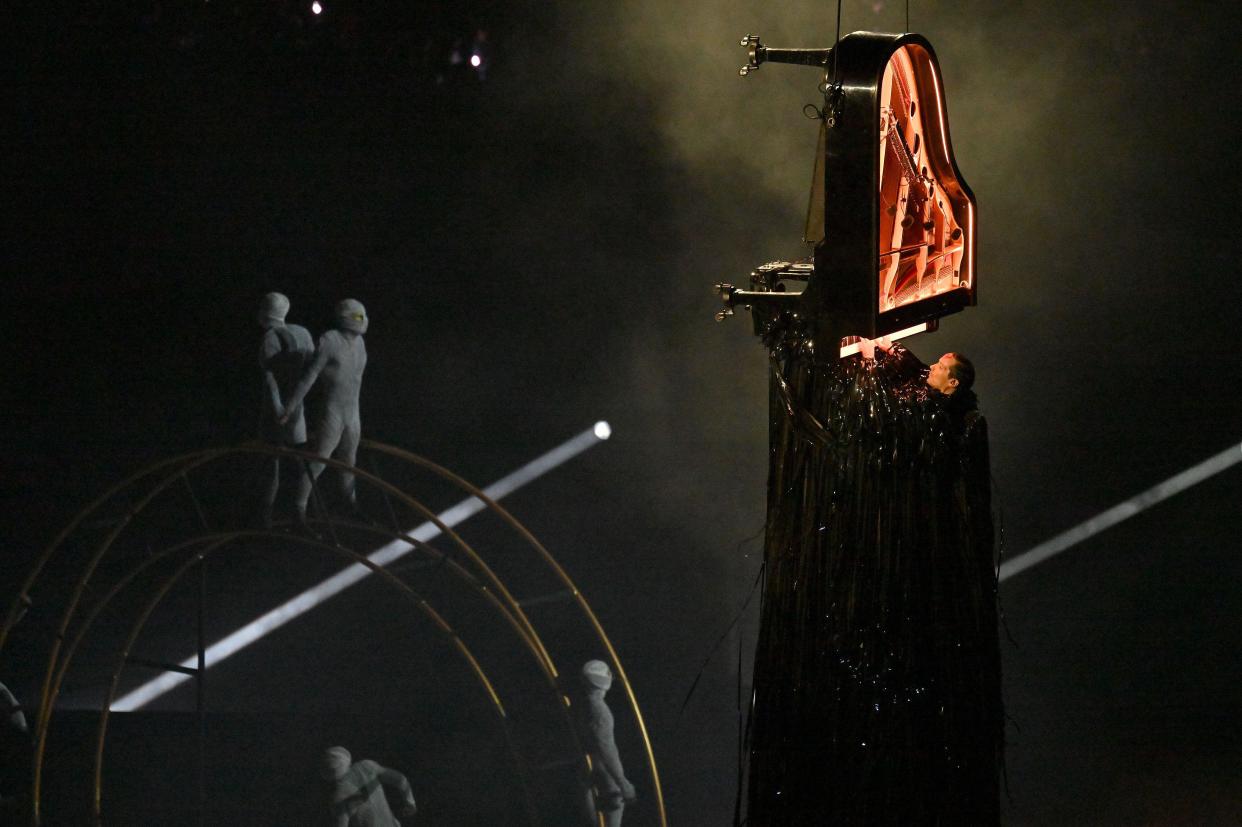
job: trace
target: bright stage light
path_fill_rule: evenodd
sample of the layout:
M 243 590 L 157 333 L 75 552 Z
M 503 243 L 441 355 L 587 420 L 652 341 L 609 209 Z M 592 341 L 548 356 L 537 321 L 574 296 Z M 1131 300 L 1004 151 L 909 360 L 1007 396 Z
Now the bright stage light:
M 478 68 L 482 63 L 482 58 L 477 54 L 471 55 L 470 62 L 473 67 Z
M 999 579 L 1004 580 L 1042 562 L 1180 492 L 1242 461 L 1242 442 L 1198 464 L 1119 504 L 1003 563 L 1000 568 Z
M 356 562 L 330 578 L 307 590 L 210 646 L 205 650 L 205 664 L 210 668 L 370 575 L 372 570 Z M 495 502 L 607 438 L 612 429 L 602 420 L 594 426 L 500 479 L 482 491 Z M 190 674 L 167 672 L 113 701 L 111 711 L 124 712 L 137 710 L 192 678 Z M 436 516 L 450 529 L 487 507 L 481 499 L 471 496 Z M 369 555 L 368 559 L 377 566 L 386 566 L 415 548 L 404 540 L 394 540 Z M 433 522 L 427 521 L 408 533 L 416 541 L 427 543 L 442 533 Z M 197 655 L 180 662 L 181 667 L 192 669 L 197 668 Z
M 311 8 L 312 12 L 316 15 L 322 14 L 323 9 L 322 5 L 316 0 L 312 3 Z

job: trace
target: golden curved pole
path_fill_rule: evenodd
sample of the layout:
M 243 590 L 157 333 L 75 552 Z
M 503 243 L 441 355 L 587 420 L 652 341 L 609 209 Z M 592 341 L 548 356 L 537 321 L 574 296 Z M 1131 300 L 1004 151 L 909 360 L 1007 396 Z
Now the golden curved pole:
M 581 758 L 580 772 L 589 774 L 589 760 L 577 730 L 569 716 L 569 698 L 558 684 L 558 673 L 551 656 L 524 610 L 495 573 L 475 550 L 428 508 L 376 474 L 331 458 L 323 458 L 309 452 L 252 442 L 237 447 L 237 452 L 281 456 L 290 456 L 307 461 L 321 462 L 341 470 L 347 470 L 400 500 L 433 524 L 456 544 L 480 570 L 484 577 L 494 588 L 513 619 L 525 632 L 524 636 L 533 649 L 555 692 L 559 695 L 569 736 Z M 468 483 L 442 468 L 450 478 L 480 495 L 482 500 L 495 506 L 494 502 Z M 665 824 L 663 803 L 657 779 L 656 789 L 662 825 Z M 654 762 L 644 726 L 640 720 L 640 725 L 650 758 Z M 428 467 L 440 469 L 438 465 L 419 458 Z
M 153 499 L 187 473 L 228 455 L 245 453 L 288 457 L 317 462 L 348 470 L 398 499 L 423 516 L 451 539 L 479 569 L 496 590 L 496 595 L 483 584 L 476 585 L 494 608 L 500 611 L 524 640 L 567 707 L 568 699 L 556 684 L 557 670 L 547 649 L 522 608 L 491 569 L 473 549 L 426 507 L 376 475 L 331 458 L 322 458 L 310 453 L 253 442 L 232 448 L 215 449 L 178 456 L 149 466 L 114 486 L 82 510 L 47 548 L 28 577 L 27 582 L 10 608 L 9 616 L 0 632 L 0 648 L 20 611 L 20 601 L 37 579 L 47 561 L 88 515 L 124 488 L 157 471 L 180 464 L 136 505 L 128 509 L 100 546 L 76 588 L 49 657 L 48 678 L 55 672 L 63 676 L 67 663 L 55 671 L 61 642 L 76 612 L 83 591 L 100 561 L 120 534 Z M 590 607 L 564 571 L 541 544 L 511 515 L 478 489 L 446 469 L 421 457 L 394 447 L 367 440 L 364 445 L 428 469 L 476 496 L 524 537 L 568 587 L 606 648 L 624 684 L 642 734 L 655 789 L 661 824 L 666 824 L 662 793 L 651 745 L 635 696 L 615 651 Z M 50 707 L 46 702 L 48 686 L 45 679 L 44 695 L 40 708 L 40 727 L 45 729 Z M 465 576 L 469 574 L 454 561 L 448 561 Z M 578 743 L 576 729 L 570 724 L 572 739 Z M 414 546 L 413 538 L 397 535 Z
M 324 463 L 340 470 L 345 470 L 398 498 L 453 541 L 479 569 L 485 579 L 497 592 L 516 620 L 526 631 L 552 675 L 557 675 L 551 658 L 525 612 L 495 573 L 475 550 L 454 531 L 440 520 L 434 512 L 396 487 L 372 473 L 332 458 L 324 458 L 309 452 L 281 447 L 268 446 L 261 443 L 247 443 L 232 449 L 240 453 L 255 453 L 272 456 L 288 456 L 311 462 Z
M 94 770 L 92 781 L 92 814 L 95 824 L 100 824 L 102 817 L 101 797 L 103 753 L 110 708 L 125 663 L 138 635 L 144 627 L 151 613 L 162 600 L 164 596 L 189 568 L 205 559 L 201 553 L 185 561 L 167 578 L 141 612 L 119 654 L 116 667 L 113 672 L 112 680 L 101 711 L 101 721 L 97 735 Z M 36 824 L 40 822 L 40 804 L 41 788 L 38 783 L 41 773 L 37 773 L 33 801 Z M 43 745 L 45 738 L 40 738 L 38 757 L 40 771 L 43 757 Z
M 435 623 L 446 635 L 450 636 L 453 642 L 476 674 L 484 684 L 502 719 L 507 717 L 503 704 L 495 690 L 487 679 L 477 660 L 451 626 L 429 605 L 425 605 L 424 609 Z
M 324 458 L 312 453 L 252 441 L 235 447 L 209 450 L 179 457 L 185 464 L 175 472 L 164 478 L 132 507 L 109 533 L 87 565 L 86 570 L 77 583 L 49 652 L 47 676 L 52 676 L 60 649 L 83 593 L 94 571 L 121 532 L 153 499 L 186 474 L 220 458 L 233 454 L 257 454 L 265 456 L 288 457 L 310 462 L 319 462 L 340 470 L 347 470 L 394 496 L 435 525 L 446 535 L 470 558 L 501 596 L 509 611 L 528 635 L 540 658 L 554 678 L 557 672 L 546 649 L 523 610 L 494 573 L 471 546 L 447 526 L 428 508 L 399 489 L 373 474 L 330 457 Z M 40 710 L 46 709 L 49 686 L 45 680 L 40 696 Z
M 140 574 L 156 563 L 180 551 L 205 542 L 202 538 L 195 538 L 160 551 L 150 556 L 117 583 L 96 603 L 80 628 L 66 647 L 59 668 L 50 683 L 51 688 L 47 700 L 47 715 L 40 707 L 39 724 L 36 729 L 35 744 L 32 759 L 32 802 L 35 824 L 39 822 L 39 804 L 41 797 L 42 770 L 52 710 L 55 706 L 64 679 L 79 646 L 100 614 L 122 590 Z M 228 540 L 219 540 L 207 550 L 211 551 Z
M 116 596 L 140 574 L 152 566 L 177 552 L 205 542 L 202 538 L 193 538 L 183 542 L 151 554 L 119 581 L 95 603 L 69 643 L 64 649 L 59 668 L 53 680 L 49 701 L 53 708 L 57 700 L 61 686 L 78 647 L 92 627 L 97 618 Z
M 661 825 L 667 827 L 667 820 L 659 774 L 649 735 L 635 694 L 615 649 L 595 614 L 570 577 L 540 542 L 514 517 L 505 509 L 467 481 L 432 461 L 397 447 L 364 439 L 360 446 L 403 459 L 433 472 L 477 497 L 502 518 L 531 545 L 569 590 L 587 618 L 607 652 L 620 678 L 639 728 L 646 752 Z
M 336 524 L 353 530 L 373 533 L 392 539 L 399 539 L 424 552 L 440 559 L 447 568 L 477 591 L 495 610 L 499 612 L 527 646 L 540 669 L 559 698 L 560 693 L 555 674 L 548 670 L 540 651 L 527 635 L 525 630 L 507 610 L 495 593 L 480 582 L 473 574 L 450 557 L 427 543 L 416 539 L 406 534 L 399 534 L 371 525 L 345 520 L 337 520 Z
M 330 551 L 365 566 L 395 587 L 417 606 L 449 640 L 457 651 L 463 655 L 468 665 L 484 689 L 504 727 L 507 715 L 493 684 L 469 648 L 456 632 L 435 610 L 430 604 L 407 583 L 355 551 L 314 539 L 259 531 L 234 531 L 200 537 L 196 541 L 210 543 L 209 547 L 179 565 L 156 591 L 135 622 L 118 656 L 112 679 L 101 710 L 100 726 L 97 733 L 93 782 L 93 815 L 97 823 L 101 818 L 103 753 L 112 703 L 129 653 L 152 613 L 167 593 L 191 567 L 228 543 L 241 539 L 274 539 L 292 541 Z M 40 790 L 36 787 L 33 798 L 37 824 Z M 173 547 L 161 553 L 163 557 L 176 552 Z M 519 765 L 519 774 L 525 779 Z
M 16 619 L 21 612 L 22 597 L 27 596 L 48 561 L 59 547 L 77 528 L 87 516 L 118 493 L 143 477 L 161 468 L 184 460 L 192 455 L 180 455 L 147 466 L 108 489 L 101 495 L 79 511 L 45 549 L 30 570 L 26 580 L 11 604 L 3 625 L 0 629 L 0 654 L 2 654 L 9 633 L 16 623 Z
M 336 523 L 352 530 L 367 531 L 392 539 L 400 539 L 428 554 L 434 556 L 482 595 L 507 621 L 522 640 L 526 643 L 557 701 L 556 706 L 564 717 L 568 733 L 576 754 L 583 758 L 578 770 L 588 779 L 591 771 L 591 760 L 581 741 L 577 728 L 570 718 L 570 706 L 554 671 L 550 671 L 530 639 L 507 611 L 494 593 L 476 579 L 471 573 L 450 557 L 427 543 L 416 539 L 406 534 L 399 534 L 371 525 L 343 520 Z M 527 793 L 527 808 L 533 812 L 534 806 Z M 467 658 L 473 663 L 474 657 L 463 649 Z M 510 741 L 509 747 L 516 757 L 516 748 Z M 510 737 L 506 728 L 506 739 Z
M 50 684 L 60 652 L 61 645 L 65 639 L 81 598 L 95 570 L 124 528 L 157 496 L 177 479 L 189 471 L 206 464 L 213 459 L 228 453 L 227 449 L 214 449 L 180 458 L 186 460 L 185 465 L 179 468 L 176 473 L 164 478 L 134 505 L 130 507 L 106 537 L 87 564 L 86 570 L 78 580 L 49 650 L 47 670 L 41 691 L 38 727 L 42 730 L 46 725 L 46 716 L 50 714 L 48 699 Z
M 375 526 L 349 521 L 337 521 L 338 525 L 355 530 L 368 531 L 393 539 L 398 538 L 427 553 L 436 556 L 450 569 L 474 588 L 506 619 L 531 651 L 557 701 L 557 706 L 564 718 L 568 733 L 576 752 L 583 758 L 579 770 L 589 777 L 590 771 L 590 759 L 582 743 L 577 729 L 570 717 L 568 700 L 559 684 L 556 673 L 547 668 L 538 651 L 512 616 L 508 613 L 496 595 L 481 583 L 467 570 L 450 557 L 429 544 L 405 534 L 398 534 Z

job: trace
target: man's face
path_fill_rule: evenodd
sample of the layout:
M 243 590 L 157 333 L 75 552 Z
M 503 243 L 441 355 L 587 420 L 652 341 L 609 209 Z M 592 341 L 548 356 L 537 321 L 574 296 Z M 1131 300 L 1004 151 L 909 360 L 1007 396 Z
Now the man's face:
M 939 360 L 930 367 L 926 383 L 931 387 L 944 394 L 949 395 L 955 391 L 959 383 L 957 379 L 951 377 L 951 368 L 955 365 L 956 361 L 951 353 L 946 353 Z

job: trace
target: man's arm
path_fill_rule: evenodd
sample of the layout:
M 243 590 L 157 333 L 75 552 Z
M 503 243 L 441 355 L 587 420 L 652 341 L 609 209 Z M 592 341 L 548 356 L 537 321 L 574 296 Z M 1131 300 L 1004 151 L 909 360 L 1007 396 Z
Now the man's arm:
M 902 382 L 915 378 L 928 367 L 904 346 L 900 343 L 884 338 L 876 341 L 877 348 L 881 351 L 877 356 L 879 366 L 897 381 Z
M 21 706 L 17 699 L 6 686 L 0 683 L 0 715 L 8 718 L 10 726 L 17 731 L 24 733 L 28 732 L 28 726 Z
M 596 753 L 604 770 L 616 781 L 622 792 L 622 797 L 627 800 L 633 800 L 636 796 L 635 788 L 626 777 L 615 741 L 613 720 L 611 714 L 606 717 L 602 716 L 591 721 L 590 728 L 596 747 Z
M 307 368 L 294 391 L 291 395 L 286 406 L 284 415 L 281 419 L 282 423 L 295 413 L 304 401 L 305 397 L 315 382 L 330 358 L 328 339 L 326 333 L 319 340 L 314 359 Z
M 259 365 L 264 377 L 265 388 L 272 410 L 277 418 L 283 417 L 285 410 L 280 397 L 280 390 L 275 376 L 270 367 L 271 361 L 279 354 L 281 349 L 279 337 L 272 335 L 269 330 L 261 340 L 259 359 Z
M 404 811 L 401 815 L 412 816 L 417 812 L 417 806 L 412 792 L 412 788 L 406 776 L 398 771 L 375 764 L 377 778 L 386 786 L 396 790 L 400 795 L 405 804 Z

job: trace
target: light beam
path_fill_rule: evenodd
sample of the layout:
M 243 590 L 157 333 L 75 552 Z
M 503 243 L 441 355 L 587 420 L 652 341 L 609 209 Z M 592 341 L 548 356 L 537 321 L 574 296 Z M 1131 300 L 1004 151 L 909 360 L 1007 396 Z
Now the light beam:
M 999 580 L 1004 580 L 1042 562 L 1176 494 L 1181 492 L 1242 461 L 1242 443 L 1239 443 L 1193 466 L 1126 501 L 1119 504 L 1003 563 L 999 571 Z
M 370 575 L 372 570 L 360 563 L 355 563 L 307 590 L 208 647 L 204 654 L 207 669 L 219 663 Z M 590 428 L 483 489 L 483 493 L 493 501 L 499 500 L 609 437 L 612 431 L 607 422 L 600 421 Z M 115 712 L 127 712 L 140 709 L 190 679 L 191 675 L 173 672 L 166 672 L 112 702 L 110 709 Z M 451 529 L 487 507 L 481 499 L 470 496 L 436 516 L 443 525 Z M 397 538 L 369 555 L 368 559 L 377 566 L 386 566 L 408 553 L 415 546 Z M 407 534 L 416 540 L 425 543 L 438 536 L 442 530 L 434 523 L 428 520 Z M 196 654 L 178 664 L 187 669 L 196 669 L 198 661 Z

